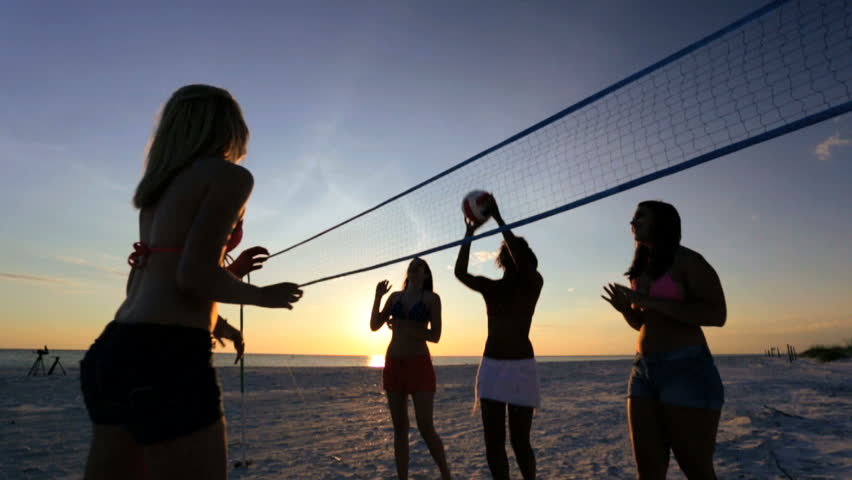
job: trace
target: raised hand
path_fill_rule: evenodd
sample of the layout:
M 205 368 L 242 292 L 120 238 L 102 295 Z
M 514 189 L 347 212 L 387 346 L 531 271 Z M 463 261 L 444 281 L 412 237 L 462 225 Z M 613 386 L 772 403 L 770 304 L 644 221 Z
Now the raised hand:
M 390 291 L 391 285 L 387 280 L 383 280 L 377 283 L 375 293 L 376 297 L 380 298 L 389 291 Z
M 478 227 L 482 225 L 482 223 L 474 223 L 465 217 L 465 237 L 472 236 L 475 231 Z
M 487 213 L 497 221 L 502 219 L 496 200 L 493 195 L 489 194 L 489 202 L 486 208 Z
M 269 253 L 264 247 L 256 246 L 245 250 L 226 268 L 233 274 L 240 278 L 253 271 L 262 268 L 264 262 L 268 259 Z

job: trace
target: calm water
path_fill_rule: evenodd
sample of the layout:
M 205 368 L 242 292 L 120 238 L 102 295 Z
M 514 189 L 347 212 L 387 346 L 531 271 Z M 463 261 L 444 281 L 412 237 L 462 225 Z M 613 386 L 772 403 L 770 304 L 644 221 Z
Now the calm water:
M 384 355 L 342 356 L 320 355 L 253 354 L 247 354 L 245 358 L 245 366 L 251 367 L 383 367 Z M 0 368 L 21 368 L 24 375 L 38 358 L 34 350 L 0 349 Z M 86 351 L 80 350 L 52 350 L 44 358 L 45 370 L 49 369 L 54 361 L 54 357 L 59 356 L 61 364 L 66 368 L 76 368 Z M 583 361 L 616 360 L 629 359 L 633 356 L 545 356 L 537 357 L 538 362 L 560 362 Z M 432 358 L 435 365 L 477 365 L 480 360 L 480 356 L 437 356 Z M 214 366 L 233 366 L 235 353 L 214 353 Z

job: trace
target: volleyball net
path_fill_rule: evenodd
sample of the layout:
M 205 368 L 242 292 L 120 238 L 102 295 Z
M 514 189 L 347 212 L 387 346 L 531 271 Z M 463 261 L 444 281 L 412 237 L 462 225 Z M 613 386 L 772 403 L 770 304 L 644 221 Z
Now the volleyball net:
M 462 162 L 358 214 L 274 254 L 283 263 L 309 261 L 314 277 L 302 286 L 378 268 L 460 245 L 464 241 L 460 207 L 463 196 L 473 189 L 492 191 L 510 228 L 531 223 L 831 118 L 852 110 L 852 0 L 778 0 L 758 9 L 749 15 Z M 480 238 L 503 231 L 493 227 L 474 236 Z

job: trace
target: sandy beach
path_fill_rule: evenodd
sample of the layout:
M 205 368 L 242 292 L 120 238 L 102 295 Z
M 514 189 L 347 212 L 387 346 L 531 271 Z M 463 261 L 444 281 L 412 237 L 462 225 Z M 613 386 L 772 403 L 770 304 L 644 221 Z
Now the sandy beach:
M 219 368 L 229 426 L 231 464 L 244 457 L 252 463 L 246 468 L 232 468 L 231 479 L 393 479 L 392 429 L 380 383 L 379 368 L 272 367 L 246 369 L 247 392 L 241 409 L 238 368 Z M 852 479 L 852 361 L 821 364 L 803 358 L 791 364 L 784 359 L 754 356 L 719 356 L 716 360 L 725 384 L 727 401 L 722 413 L 715 464 L 719 478 L 756 479 Z M 532 438 L 538 461 L 539 479 L 633 478 L 634 470 L 624 413 L 624 392 L 630 361 L 540 363 L 543 406 L 534 419 Z M 90 436 L 90 427 L 78 388 L 78 370 L 72 366 L 66 376 L 25 378 L 25 371 L 0 368 L 0 479 L 81 479 Z M 435 406 L 435 423 L 446 447 L 453 474 L 457 479 L 489 479 L 478 413 L 472 414 L 474 366 L 437 366 L 439 386 Z M 411 479 L 438 479 L 438 472 L 415 428 L 411 428 Z M 673 459 L 668 478 L 684 478 Z M 509 448 L 513 478 L 521 478 Z M 243 421 L 245 444 L 239 442 Z

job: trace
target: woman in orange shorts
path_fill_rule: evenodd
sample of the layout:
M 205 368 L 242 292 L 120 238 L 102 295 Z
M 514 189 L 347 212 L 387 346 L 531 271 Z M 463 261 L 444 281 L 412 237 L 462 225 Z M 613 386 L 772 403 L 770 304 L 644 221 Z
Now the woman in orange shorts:
M 391 293 L 383 309 L 379 309 L 381 298 L 391 289 L 387 279 L 377 283 L 370 324 L 372 331 L 377 331 L 385 322 L 393 333 L 386 354 L 385 365 L 382 377 L 383 387 L 386 392 L 394 430 L 394 447 L 396 467 L 399 479 L 404 480 L 408 479 L 409 447 L 409 424 L 407 398 L 410 393 L 413 400 L 418 429 L 441 472 L 441 479 L 446 480 L 451 478 L 442 442 L 433 425 L 433 401 L 436 388 L 436 379 L 427 342 L 437 343 L 441 335 L 441 299 L 433 290 L 433 281 L 431 271 L 427 263 L 419 258 L 414 258 L 409 264 L 402 291 Z

